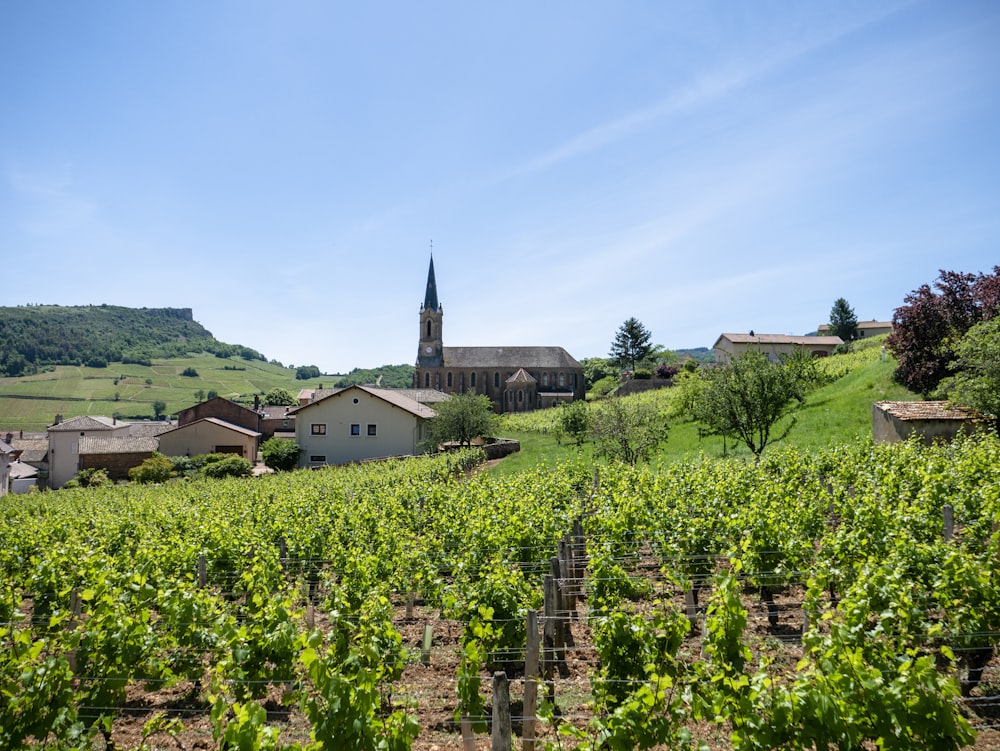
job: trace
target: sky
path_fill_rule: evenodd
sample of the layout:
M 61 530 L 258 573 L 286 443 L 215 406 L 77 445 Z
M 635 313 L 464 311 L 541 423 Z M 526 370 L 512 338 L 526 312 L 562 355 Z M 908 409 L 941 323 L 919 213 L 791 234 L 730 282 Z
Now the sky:
M 316 364 L 325 374 L 415 361 L 428 264 L 433 252 L 445 346 L 560 345 L 578 359 L 607 356 L 616 331 L 627 318 L 639 318 L 657 344 L 671 349 L 711 347 L 721 332 L 807 334 L 828 321 L 834 300 L 844 297 L 861 320 L 889 320 L 909 292 L 936 279 L 940 269 L 989 273 L 1000 263 L 1000 4 L 991 0 L 815 2 L 679 0 L 448 2 L 231 1 L 150 3 L 53 1 L 0 3 L 0 305 L 47 304 L 193 308 L 194 318 L 221 340 L 251 347 L 286 365 Z

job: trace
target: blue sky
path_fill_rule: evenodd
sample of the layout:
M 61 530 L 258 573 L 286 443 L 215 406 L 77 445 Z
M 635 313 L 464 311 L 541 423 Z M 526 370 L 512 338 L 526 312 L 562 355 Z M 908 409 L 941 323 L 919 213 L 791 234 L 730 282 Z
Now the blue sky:
M 828 320 L 833 300 L 844 296 L 861 319 L 888 319 L 907 293 L 947 269 L 988 273 L 1000 260 L 1000 2 L 978 2 L 571 2 L 445 3 L 429 2 L 3 3 L 0 7 L 0 304 L 102 304 L 194 308 L 194 317 L 221 340 L 248 345 L 286 364 L 317 364 L 325 373 L 415 361 L 420 307 L 432 241 L 446 345 L 563 345 L 574 357 L 606 356 L 617 327 L 635 315 L 666 348 L 711 346 L 720 332 L 807 333 Z

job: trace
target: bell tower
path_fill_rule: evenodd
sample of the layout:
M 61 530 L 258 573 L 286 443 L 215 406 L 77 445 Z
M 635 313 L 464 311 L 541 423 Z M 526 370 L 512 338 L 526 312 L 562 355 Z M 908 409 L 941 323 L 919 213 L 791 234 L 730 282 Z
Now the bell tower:
M 443 363 L 443 352 L 442 329 L 443 308 L 438 301 L 433 260 L 431 255 L 424 301 L 420 311 L 420 330 L 417 367 L 441 367 Z

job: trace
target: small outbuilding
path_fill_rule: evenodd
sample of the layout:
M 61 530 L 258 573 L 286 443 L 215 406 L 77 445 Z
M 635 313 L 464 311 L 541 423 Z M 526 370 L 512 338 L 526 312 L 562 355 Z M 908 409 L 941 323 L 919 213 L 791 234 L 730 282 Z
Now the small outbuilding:
M 925 444 L 930 445 L 937 441 L 951 441 L 961 433 L 970 434 L 986 427 L 987 419 L 983 415 L 968 408 L 952 406 L 943 401 L 885 401 L 872 403 L 872 422 L 873 440 L 877 443 L 890 443 L 906 441 L 914 432 L 920 435 Z
M 178 427 L 161 435 L 159 439 L 159 452 L 167 456 L 194 456 L 213 453 L 235 454 L 253 463 L 256 459 L 259 432 L 212 417 L 207 417 Z

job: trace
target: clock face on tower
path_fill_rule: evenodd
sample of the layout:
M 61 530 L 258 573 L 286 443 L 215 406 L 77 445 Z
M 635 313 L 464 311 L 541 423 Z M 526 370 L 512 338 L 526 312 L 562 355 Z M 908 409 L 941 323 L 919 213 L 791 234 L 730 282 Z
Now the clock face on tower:
M 426 345 L 428 346 L 425 346 L 424 350 L 426 354 L 431 354 L 433 351 L 433 347 L 430 345 Z

